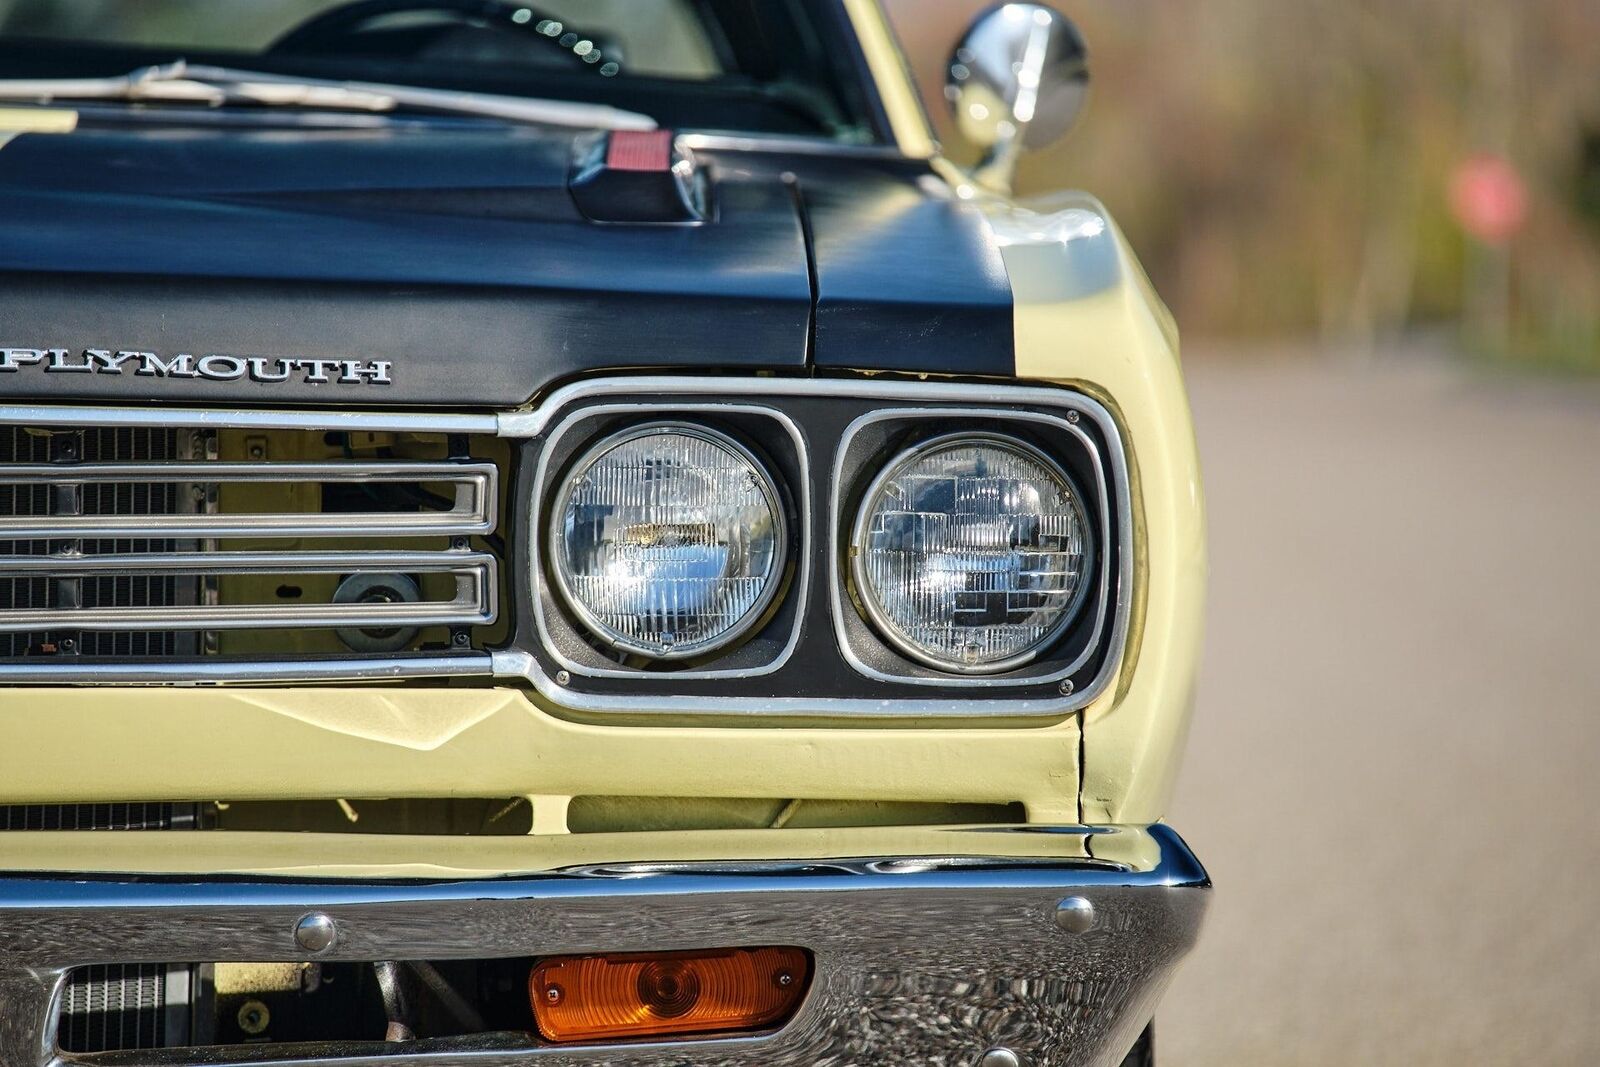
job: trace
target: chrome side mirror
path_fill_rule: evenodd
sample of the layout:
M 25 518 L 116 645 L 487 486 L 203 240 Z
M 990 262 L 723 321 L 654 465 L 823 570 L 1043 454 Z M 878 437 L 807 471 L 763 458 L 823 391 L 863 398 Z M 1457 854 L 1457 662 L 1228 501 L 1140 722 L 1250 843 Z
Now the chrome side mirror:
M 982 183 L 1008 192 L 1018 155 L 1024 150 L 1042 147 L 1064 136 L 1077 121 L 1086 100 L 1089 80 L 1087 49 L 1078 29 L 1064 16 L 1048 7 L 1032 3 L 1001 3 L 976 19 L 949 60 L 945 93 L 961 134 L 986 152 L 974 175 Z

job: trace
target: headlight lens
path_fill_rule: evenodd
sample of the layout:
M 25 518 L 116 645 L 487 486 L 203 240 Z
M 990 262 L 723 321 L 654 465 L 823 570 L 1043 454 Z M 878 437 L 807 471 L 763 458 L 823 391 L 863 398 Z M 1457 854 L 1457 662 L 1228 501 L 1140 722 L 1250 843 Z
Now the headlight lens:
M 695 657 L 730 643 L 756 623 L 777 591 L 785 565 L 787 535 L 781 499 L 772 478 L 746 449 L 722 434 L 701 427 L 673 424 L 635 428 L 602 441 L 575 464 L 552 508 L 551 553 L 557 580 L 571 608 L 596 635 L 620 649 L 659 659 Z
M 1081 498 L 1064 470 L 1042 453 L 1021 441 L 995 435 L 967 434 L 940 438 L 913 449 L 892 461 L 867 490 L 852 539 L 852 571 L 857 592 L 869 617 L 890 642 L 913 659 L 940 669 L 964 673 L 992 673 L 1021 666 L 1043 651 L 1068 625 L 1084 600 L 1093 547 Z

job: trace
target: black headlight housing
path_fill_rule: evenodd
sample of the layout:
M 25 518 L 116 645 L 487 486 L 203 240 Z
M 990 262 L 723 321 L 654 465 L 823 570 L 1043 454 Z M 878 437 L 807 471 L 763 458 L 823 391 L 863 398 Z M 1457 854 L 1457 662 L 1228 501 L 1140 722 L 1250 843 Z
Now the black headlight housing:
M 523 674 L 557 707 L 587 716 L 671 714 L 680 717 L 1060 717 L 1094 698 L 1114 674 L 1126 631 L 1131 561 L 1126 462 L 1115 422 L 1104 407 L 1080 393 L 1052 387 L 840 379 L 615 378 L 583 382 L 559 390 L 530 417 L 519 481 L 526 521 L 518 545 L 529 562 L 516 568 L 521 615 L 514 645 L 497 656 L 498 672 Z M 780 586 L 759 619 L 734 641 L 695 658 L 656 658 L 608 645 L 575 617 L 550 571 L 550 512 L 576 459 L 610 436 L 664 421 L 693 425 L 738 442 L 768 473 L 784 504 L 787 560 Z M 1006 443 L 1046 465 L 1071 485 L 1089 546 L 1080 587 L 1065 621 L 1021 661 L 982 673 L 950 670 L 907 653 L 864 608 L 852 574 L 851 540 L 866 494 L 888 465 L 927 442 L 963 435 Z

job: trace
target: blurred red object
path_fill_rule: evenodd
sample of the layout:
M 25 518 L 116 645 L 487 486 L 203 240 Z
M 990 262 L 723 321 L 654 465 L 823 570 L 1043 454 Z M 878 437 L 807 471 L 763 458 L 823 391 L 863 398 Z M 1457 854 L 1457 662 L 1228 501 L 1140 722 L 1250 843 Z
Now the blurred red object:
M 1493 245 L 1504 244 L 1519 232 L 1527 218 L 1528 194 L 1526 183 L 1509 161 L 1497 155 L 1479 154 L 1464 161 L 1455 168 L 1449 184 L 1449 200 L 1454 217 L 1465 232 L 1479 241 Z

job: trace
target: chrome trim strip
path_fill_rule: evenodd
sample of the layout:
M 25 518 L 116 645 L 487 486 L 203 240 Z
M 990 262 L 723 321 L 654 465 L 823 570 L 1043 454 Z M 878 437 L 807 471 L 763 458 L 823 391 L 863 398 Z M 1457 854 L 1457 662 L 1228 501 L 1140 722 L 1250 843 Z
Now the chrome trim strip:
M 918 157 L 907 156 L 895 145 L 853 143 L 801 135 L 788 136 L 779 134 L 751 135 L 707 131 L 682 133 L 675 140 L 679 147 L 693 150 L 755 152 L 840 158 L 904 161 L 917 161 Z
M 455 551 L 447 552 L 348 552 L 302 553 L 246 552 L 23 556 L 0 557 L 0 576 L 84 577 L 109 574 L 266 574 L 423 573 L 450 574 L 457 578 L 454 598 L 447 602 L 361 602 L 317 604 L 217 604 L 138 607 L 0 609 L 0 632 L 24 632 L 57 629 L 90 630 L 222 630 L 314 627 L 369 627 L 459 625 L 488 625 L 498 617 L 497 559 L 488 553 Z
M 491 436 L 497 432 L 497 416 L 490 414 L 476 415 L 370 411 L 292 411 L 109 406 L 0 405 L 0 425 L 19 425 L 58 428 L 83 427 L 180 427 L 197 429 L 228 428 L 271 430 L 303 430 L 482 434 Z
M 802 602 L 810 595 L 813 555 L 805 541 L 811 528 L 813 512 L 810 459 L 803 434 L 788 414 L 771 407 L 730 403 L 702 404 L 674 405 L 671 412 L 697 414 L 724 412 L 758 415 L 778 423 L 792 440 L 800 469 L 801 486 L 791 488 L 799 517 L 800 543 L 796 565 L 797 579 L 789 595 L 798 596 Z M 758 667 L 738 669 L 707 668 L 672 672 L 669 676 L 622 669 L 598 668 L 580 663 L 563 654 L 552 639 L 544 611 L 536 604 L 533 613 L 541 643 L 549 655 L 567 671 L 589 677 L 630 678 L 645 686 L 686 679 L 758 677 L 778 670 L 790 659 L 799 643 L 803 612 L 798 614 L 785 646 L 771 662 Z M 537 584 L 543 572 L 544 538 L 537 535 L 548 525 L 542 514 L 550 475 L 548 459 L 556 444 L 573 424 L 590 415 L 601 416 L 623 413 L 659 415 L 661 408 L 634 404 L 592 405 L 572 413 L 552 429 L 542 449 L 534 480 L 535 490 L 529 506 L 531 541 L 528 565 Z M 529 677 L 523 670 L 512 670 L 512 674 Z
M 54 1050 L 61 982 L 69 969 L 115 962 L 268 962 L 312 959 L 294 940 L 295 925 L 311 910 L 329 916 L 338 936 L 315 960 L 462 959 L 703 948 L 740 944 L 795 944 L 813 952 L 816 978 L 797 1016 L 783 1029 L 754 1037 L 562 1048 L 511 1038 L 496 1042 L 439 1040 L 409 1045 L 245 1046 L 116 1054 L 117 1064 L 150 1067 L 223 1063 L 312 1067 L 425 1067 L 608 1064 L 655 1067 L 687 1062 L 812 1067 L 824 1063 L 969 1063 L 1001 1044 L 1040 1067 L 1100 1067 L 1117 1063 L 1152 1014 L 1156 1001 L 1196 938 L 1209 897 L 1206 872 L 1175 832 L 1161 827 L 1029 827 L 950 830 L 951 856 L 674 864 L 669 868 L 574 868 L 530 878 L 435 883 L 242 881 L 193 878 L 150 880 L 21 877 L 0 882 L 0 1062 L 9 1067 L 56 1067 L 103 1062 L 104 1057 L 63 1055 Z M 1040 830 L 1038 857 L 1023 860 L 983 854 L 985 834 Z M 1082 857 L 1088 852 L 1152 857 L 1145 864 L 1120 866 Z M 1067 902 L 1074 923 L 1058 918 Z
M 653 395 L 674 396 L 723 393 L 747 396 L 796 396 L 851 397 L 905 401 L 973 402 L 975 393 L 989 387 L 1007 397 L 1002 406 L 1024 406 L 1035 400 L 1052 407 L 1077 407 L 1080 401 L 1110 430 L 1116 426 L 1103 406 L 1067 386 L 1021 385 L 999 380 L 983 387 L 969 382 L 928 382 L 878 378 L 813 378 L 658 376 L 645 375 L 612 377 L 575 382 L 555 390 L 536 406 L 497 414 L 497 435 L 512 438 L 532 438 L 542 435 L 555 418 L 576 401 L 601 396 L 648 393 Z M 1120 434 L 1115 437 L 1120 447 Z
M 360 658 L 231 660 L 205 659 L 98 663 L 73 659 L 0 661 L 0 685 L 158 685 L 271 684 L 364 681 L 394 681 L 410 679 L 482 676 L 492 673 L 492 660 L 486 651 L 445 656 L 429 655 Z
M 0 539 L 95 539 L 171 537 L 202 539 L 257 537 L 461 536 L 493 532 L 497 523 L 497 469 L 493 463 L 369 462 L 353 461 L 346 463 L 183 463 L 141 463 L 0 465 L 0 485 L 131 483 L 179 483 L 212 484 L 321 482 L 347 484 L 403 483 L 450 484 L 456 488 L 451 511 L 403 513 L 374 512 L 221 514 L 213 512 L 127 516 L 105 515 L 41 516 L 0 515 Z
M 1095 453 L 1117 495 L 1115 522 L 1119 559 L 1109 653 L 1093 683 L 1064 696 L 1023 699 L 823 699 L 774 696 L 764 698 L 654 695 L 622 697 L 592 695 L 556 683 L 530 654 L 514 649 L 493 652 L 495 676 L 528 680 L 541 697 L 557 707 L 584 714 L 667 714 L 685 716 L 900 718 L 1059 718 L 1098 699 L 1116 675 L 1123 659 L 1132 600 L 1132 516 L 1130 484 L 1121 430 L 1109 410 L 1091 398 L 1067 387 L 1030 386 L 995 383 L 993 407 L 971 408 L 986 417 L 1002 414 L 1053 420 L 1047 411 L 1076 412 L 1097 424 L 1107 444 L 1103 453 Z M 976 386 L 966 383 L 866 379 L 656 376 L 622 377 L 578 381 L 556 390 L 534 408 L 499 415 L 499 435 L 525 440 L 545 435 L 572 406 L 582 401 L 625 395 L 663 396 L 660 406 L 626 405 L 630 410 L 671 412 L 685 409 L 670 398 L 725 394 L 755 399 L 778 396 L 850 397 L 909 402 L 973 402 Z M 545 482 L 540 478 L 533 491 L 543 494 Z

